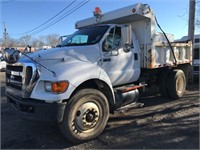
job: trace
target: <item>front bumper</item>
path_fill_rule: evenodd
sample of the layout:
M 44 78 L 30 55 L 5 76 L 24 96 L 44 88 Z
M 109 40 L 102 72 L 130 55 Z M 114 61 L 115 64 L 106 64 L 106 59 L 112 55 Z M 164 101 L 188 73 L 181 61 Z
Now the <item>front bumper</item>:
M 7 93 L 7 98 L 11 105 L 16 109 L 18 114 L 24 119 L 33 121 L 50 122 L 60 122 L 63 120 L 64 110 L 65 112 L 65 107 L 67 103 L 46 103 L 45 101 L 33 99 L 23 99 L 19 97 L 11 95 L 12 94 Z

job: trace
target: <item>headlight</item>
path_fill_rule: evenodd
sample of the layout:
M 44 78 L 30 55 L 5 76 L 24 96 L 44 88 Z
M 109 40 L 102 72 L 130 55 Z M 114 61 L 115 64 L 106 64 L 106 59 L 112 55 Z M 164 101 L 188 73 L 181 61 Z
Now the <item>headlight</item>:
M 45 89 L 47 92 L 51 92 L 52 91 L 51 86 L 52 83 L 50 82 L 45 82 Z
M 69 82 L 65 81 L 53 82 L 46 81 L 45 84 L 45 89 L 47 92 L 51 92 L 56 94 L 63 93 L 66 91 L 69 85 Z

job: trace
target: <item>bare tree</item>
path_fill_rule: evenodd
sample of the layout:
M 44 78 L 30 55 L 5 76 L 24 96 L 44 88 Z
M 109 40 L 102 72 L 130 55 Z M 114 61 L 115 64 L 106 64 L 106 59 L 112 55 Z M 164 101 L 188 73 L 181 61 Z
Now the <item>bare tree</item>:
M 51 34 L 47 35 L 47 44 L 51 46 L 52 47 L 54 47 L 59 44 L 59 39 L 60 35 L 58 34 Z
M 11 38 L 8 34 L 7 37 L 6 41 L 7 41 L 5 46 L 5 39 L 4 38 L 0 38 L 0 47 L 15 47 L 19 46 L 19 41 L 17 39 Z
M 31 45 L 30 46 L 39 48 L 46 45 L 54 47 L 59 44 L 59 39 L 60 35 L 58 34 L 51 34 L 44 36 L 40 36 L 36 38 L 33 39 L 30 35 L 26 35 L 21 37 L 18 39 L 11 38 L 10 36 L 7 36 L 7 46 L 10 47 L 26 47 L 27 45 Z M 4 43 L 5 43 L 3 36 L 1 37 L 0 38 L 0 47 L 4 47 Z
M 45 45 L 45 41 L 43 40 L 38 39 L 34 39 L 32 42 L 32 47 L 40 48 L 41 47 Z
M 9 38 L 7 46 L 10 47 L 16 47 L 20 46 L 20 44 L 19 40 L 11 38 Z
M 26 35 L 19 38 L 20 44 L 20 45 L 26 47 L 24 46 L 31 45 L 32 41 L 32 37 L 30 35 Z
M 3 47 L 3 38 L 0 38 L 0 47 Z
M 10 40 L 10 36 L 7 34 L 6 38 L 6 42 L 3 34 L 2 36 L 1 43 L 1 47 L 8 47 L 8 44 Z
M 196 32 L 194 33 L 199 33 L 200 31 L 200 0 L 193 0 L 196 2 L 195 13 L 195 30 Z M 184 14 L 180 15 L 179 17 L 186 21 L 188 23 L 189 20 L 188 19 L 187 14 L 189 14 L 189 9 L 186 9 Z
M 38 40 L 43 43 L 42 47 L 43 46 L 47 44 L 47 36 L 41 35 L 43 36 L 39 36 Z

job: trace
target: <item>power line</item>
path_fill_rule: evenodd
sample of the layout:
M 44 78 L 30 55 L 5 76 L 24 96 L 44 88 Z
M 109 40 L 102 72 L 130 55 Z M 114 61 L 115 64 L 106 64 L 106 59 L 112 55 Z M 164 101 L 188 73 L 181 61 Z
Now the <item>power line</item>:
M 72 2 L 59 12 L 51 18 L 40 25 L 26 32 L 19 34 L 18 35 L 26 34 L 31 32 L 43 26 L 55 18 L 60 14 L 66 10 L 68 8 L 74 3 L 78 0 L 75 0 Z
M 34 32 L 31 36 L 35 35 L 47 29 L 57 23 L 62 20 L 66 17 L 68 16 L 83 6 L 90 1 L 88 0 L 83 3 L 84 2 L 82 2 L 77 5 L 69 11 L 53 22 L 48 24 L 48 25 L 44 27 L 38 31 Z
M 82 2 L 77 5 L 65 14 L 53 22 L 44 27 L 38 31 L 37 31 L 30 35 L 32 36 L 37 34 L 47 29 L 57 23 L 65 18 L 76 11 L 80 8 L 85 5 L 90 1 L 88 0 L 83 3 L 84 2 Z

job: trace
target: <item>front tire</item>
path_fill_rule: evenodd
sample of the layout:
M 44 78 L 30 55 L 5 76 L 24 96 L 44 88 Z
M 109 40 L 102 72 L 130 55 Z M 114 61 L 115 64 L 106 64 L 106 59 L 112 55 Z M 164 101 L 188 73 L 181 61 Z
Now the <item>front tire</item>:
M 109 107 L 107 99 L 104 94 L 97 90 L 93 89 L 85 89 L 81 90 L 72 97 L 66 107 L 63 120 L 59 125 L 60 130 L 64 137 L 74 143 L 79 143 L 87 141 L 96 138 L 104 129 L 106 125 L 109 115 Z

